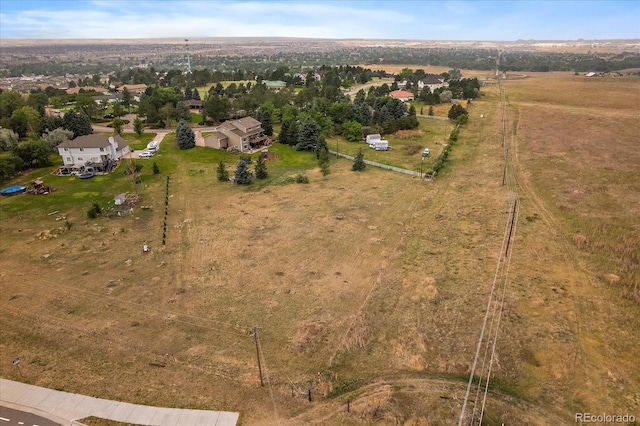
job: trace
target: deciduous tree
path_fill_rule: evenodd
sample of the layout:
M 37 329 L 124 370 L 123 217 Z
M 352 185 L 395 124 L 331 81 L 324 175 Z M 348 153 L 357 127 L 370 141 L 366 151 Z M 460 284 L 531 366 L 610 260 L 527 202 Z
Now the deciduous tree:
M 353 142 L 362 141 L 363 131 L 362 126 L 359 122 L 355 121 L 348 120 L 343 123 L 343 132 L 342 134 L 348 141 Z
M 73 138 L 73 132 L 69 130 L 62 128 L 58 128 L 53 130 L 46 130 L 41 136 L 42 140 L 44 140 L 50 148 L 52 151 L 61 143 L 65 141 Z
M 133 124 L 135 133 L 139 136 L 141 136 L 144 132 L 144 125 L 142 120 L 137 116 L 135 117 Z
M 40 117 L 41 117 L 39 113 L 31 107 L 25 106 L 14 111 L 11 116 L 11 127 L 21 138 L 29 135 L 36 138 L 39 133 Z
M 120 135 L 122 134 L 124 122 L 121 118 L 117 117 L 113 120 L 112 124 L 113 130 L 115 134 Z
M 0 150 L 4 151 L 8 151 L 18 144 L 19 138 L 18 134 L 11 130 L 10 129 L 0 128 Z

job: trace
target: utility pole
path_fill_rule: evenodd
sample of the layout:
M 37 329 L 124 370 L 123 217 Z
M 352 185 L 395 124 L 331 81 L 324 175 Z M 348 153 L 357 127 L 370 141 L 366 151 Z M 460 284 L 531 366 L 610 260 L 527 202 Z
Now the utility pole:
M 256 327 L 254 327 L 253 330 L 253 335 L 256 347 L 256 349 L 257 359 L 259 372 L 260 382 L 261 387 L 264 387 L 262 371 L 261 366 L 261 360 L 260 356 L 259 343 L 258 332 Z
M 185 47 L 187 63 L 186 68 L 186 72 L 187 74 L 191 74 L 192 72 L 190 61 L 189 51 L 188 42 L 190 40 L 186 39 L 185 40 Z

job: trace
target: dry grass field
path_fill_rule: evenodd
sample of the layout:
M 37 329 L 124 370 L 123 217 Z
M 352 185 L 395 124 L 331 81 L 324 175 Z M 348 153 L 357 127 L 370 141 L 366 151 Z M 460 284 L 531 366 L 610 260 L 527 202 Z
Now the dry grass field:
M 161 245 L 165 198 L 165 178 L 147 178 L 139 190 L 147 209 L 125 218 L 88 220 L 85 213 L 93 195 L 90 190 L 68 195 L 63 208 L 73 226 L 67 230 L 35 202 L 17 210 L 18 197 L 0 199 L 0 376 L 93 396 L 145 404 L 241 412 L 242 425 L 363 425 L 367 424 L 448 425 L 457 423 L 509 211 L 507 190 L 502 184 L 504 160 L 500 100 L 497 84 L 484 87 L 485 97 L 471 105 L 470 116 L 442 174 L 433 183 L 369 167 L 362 173 L 352 172 L 348 161 L 332 159 L 331 172 L 326 178 L 307 160 L 309 184 L 296 184 L 285 174 L 269 182 L 244 188 L 216 181 L 215 166 L 198 148 L 190 154 L 162 147 L 170 176 L 166 246 Z M 640 368 L 637 353 L 639 327 L 638 274 L 640 156 L 637 130 L 640 78 L 589 79 L 561 74 L 541 74 L 504 82 L 509 120 L 508 137 L 521 204 L 509 282 L 484 424 L 574 425 L 574 412 L 640 414 Z M 253 328 L 257 327 L 265 382 L 260 387 Z M 9 360 L 20 356 L 22 377 Z M 277 161 L 267 163 L 272 172 L 279 168 Z M 146 240 L 152 253 L 141 253 Z

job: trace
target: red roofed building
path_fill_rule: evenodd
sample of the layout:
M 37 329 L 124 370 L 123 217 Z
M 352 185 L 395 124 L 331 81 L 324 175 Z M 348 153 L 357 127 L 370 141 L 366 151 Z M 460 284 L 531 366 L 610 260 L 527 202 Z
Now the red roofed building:
M 403 102 L 406 102 L 414 100 L 414 95 L 412 92 L 401 90 L 396 90 L 389 93 L 390 96 L 400 100 Z

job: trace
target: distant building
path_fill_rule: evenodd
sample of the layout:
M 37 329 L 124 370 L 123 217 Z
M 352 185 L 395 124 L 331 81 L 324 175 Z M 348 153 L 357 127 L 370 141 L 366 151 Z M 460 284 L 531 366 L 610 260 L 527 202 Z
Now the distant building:
M 203 102 L 202 100 L 198 100 L 190 99 L 191 100 L 187 100 L 183 101 L 183 102 L 191 112 L 195 112 L 200 113 L 203 109 Z
M 402 102 L 406 102 L 414 100 L 414 95 L 412 92 L 401 90 L 396 90 L 389 93 L 389 96 L 401 100 Z
M 286 86 L 286 82 L 278 80 L 263 80 L 263 82 L 267 87 L 267 88 L 271 90 L 278 91 L 285 88 Z
M 445 88 L 449 86 L 448 82 L 445 81 L 444 77 L 432 74 L 428 74 L 423 78 L 418 81 L 418 88 L 421 90 L 427 86 L 432 92 L 440 88 Z

